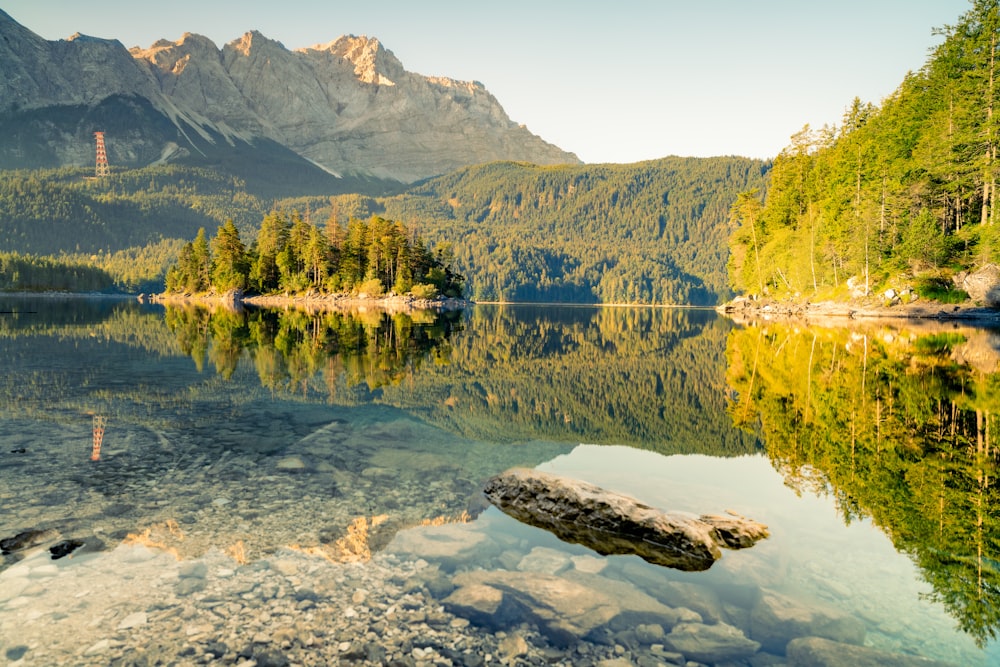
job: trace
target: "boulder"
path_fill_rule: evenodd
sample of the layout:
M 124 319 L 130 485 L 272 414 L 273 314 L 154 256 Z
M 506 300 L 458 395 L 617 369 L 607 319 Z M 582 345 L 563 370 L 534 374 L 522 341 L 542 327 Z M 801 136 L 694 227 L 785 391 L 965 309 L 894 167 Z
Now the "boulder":
M 955 667 L 951 664 L 920 657 L 892 653 L 872 648 L 841 643 L 819 637 L 804 637 L 795 639 L 788 643 L 786 655 L 788 667 Z
M 629 497 L 577 480 L 529 469 L 515 468 L 488 479 L 483 492 L 493 504 L 509 515 L 525 523 L 548 530 L 564 541 L 583 545 L 602 554 L 635 554 L 649 562 L 686 571 L 705 571 L 721 556 L 720 546 L 736 549 L 748 547 L 769 535 L 766 525 L 735 515 L 705 515 L 698 517 L 684 513 L 660 511 Z
M 500 629 L 512 622 L 516 617 L 516 611 L 509 602 L 505 604 L 504 593 L 498 589 L 488 585 L 472 583 L 457 588 L 442 601 L 446 610 L 455 615 L 467 619 L 475 624 L 493 629 Z
M 673 627 L 683 617 L 681 613 L 663 605 L 631 585 L 594 575 L 577 575 L 573 579 L 537 572 L 523 572 L 475 570 L 456 574 L 452 581 L 458 587 L 443 603 L 450 612 L 492 628 L 499 628 L 507 624 L 528 621 L 537 625 L 553 644 L 564 647 L 572 644 L 581 638 L 606 643 L 615 631 L 641 624 L 656 624 L 662 627 Z
M 681 623 L 674 627 L 664 640 L 664 644 L 683 654 L 689 660 L 713 664 L 720 662 L 742 660 L 756 654 L 761 644 L 746 637 L 742 631 L 735 627 L 724 623 L 709 625 L 698 623 Z
M 413 559 L 422 558 L 430 562 L 440 564 L 444 570 L 453 570 L 460 565 L 487 559 L 499 551 L 497 545 L 483 532 L 470 523 L 455 523 L 436 526 L 421 526 L 398 531 L 386 547 L 386 553 L 401 555 Z
M 841 611 L 816 602 L 808 604 L 771 591 L 763 591 L 750 616 L 750 636 L 761 643 L 763 650 L 780 655 L 784 654 L 790 641 L 800 637 L 820 637 L 846 644 L 861 645 L 864 641 L 866 631 L 860 620 Z
M 988 264 L 971 273 L 963 273 L 956 275 L 956 286 L 968 293 L 971 300 L 992 308 L 1000 307 L 1000 267 L 994 264 Z

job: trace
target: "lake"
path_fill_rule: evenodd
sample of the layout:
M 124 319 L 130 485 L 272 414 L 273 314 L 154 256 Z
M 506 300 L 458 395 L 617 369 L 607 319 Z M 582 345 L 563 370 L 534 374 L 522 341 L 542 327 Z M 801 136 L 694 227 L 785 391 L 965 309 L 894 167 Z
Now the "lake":
M 0 662 L 17 665 L 291 664 L 482 665 L 487 664 L 665 665 L 1000 664 L 1000 499 L 997 492 L 1000 332 L 943 323 L 855 323 L 850 329 L 767 322 L 745 327 L 705 310 L 542 306 L 475 306 L 463 312 L 395 314 L 169 307 L 121 299 L 0 298 L 0 345 L 5 366 L 0 424 Z M 731 511 L 768 525 L 770 536 L 747 549 L 729 550 L 705 572 L 678 571 L 629 555 L 604 555 L 519 522 L 488 504 L 481 492 L 485 480 L 512 467 L 529 467 L 591 483 L 663 510 L 699 515 Z

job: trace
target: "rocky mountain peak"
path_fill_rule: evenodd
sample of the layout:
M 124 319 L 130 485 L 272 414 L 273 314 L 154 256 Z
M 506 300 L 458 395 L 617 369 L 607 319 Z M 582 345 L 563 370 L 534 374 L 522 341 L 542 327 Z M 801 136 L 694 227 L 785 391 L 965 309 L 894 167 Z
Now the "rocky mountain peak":
M 359 80 L 365 83 L 374 83 L 382 85 L 394 85 L 405 71 L 402 64 L 391 51 L 385 49 L 378 39 L 365 36 L 345 35 L 324 45 L 318 45 L 299 51 L 304 52 L 315 51 L 327 53 L 351 62 L 354 66 L 354 70 Z
M 231 149 L 253 153 L 259 145 L 282 150 L 331 174 L 354 174 L 410 182 L 486 161 L 511 160 L 547 164 L 578 162 L 577 157 L 545 142 L 510 120 L 498 102 L 480 83 L 428 77 L 406 71 L 400 60 L 374 37 L 346 35 L 328 43 L 294 51 L 254 30 L 219 48 L 211 39 L 187 32 L 178 41 L 158 40 L 149 47 L 126 49 L 119 41 L 76 35 L 68 40 L 46 41 L 0 11 L 0 114 L 17 112 L 33 136 L 16 140 L 43 143 L 53 165 L 83 164 L 92 159 L 92 127 L 118 117 L 114 146 L 119 164 L 169 160 L 176 156 L 221 155 Z M 30 152 L 0 139 L 0 165 L 19 167 Z
M 120 41 L 116 39 L 109 39 L 96 37 L 76 32 L 65 41 L 93 45 L 99 45 L 112 48 L 125 48 Z
M 257 30 L 253 30 L 244 34 L 243 36 L 228 43 L 225 48 L 230 49 L 248 57 L 254 53 L 260 51 L 287 51 L 282 43 L 267 37 Z

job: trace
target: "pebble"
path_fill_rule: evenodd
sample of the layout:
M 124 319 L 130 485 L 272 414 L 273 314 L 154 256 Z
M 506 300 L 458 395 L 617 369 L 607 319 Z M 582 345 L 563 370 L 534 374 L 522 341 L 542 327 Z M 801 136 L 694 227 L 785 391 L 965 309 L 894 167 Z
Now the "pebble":
M 128 615 L 118 624 L 117 629 L 120 630 L 126 630 L 141 626 L 146 624 L 148 620 L 146 612 L 140 611 Z

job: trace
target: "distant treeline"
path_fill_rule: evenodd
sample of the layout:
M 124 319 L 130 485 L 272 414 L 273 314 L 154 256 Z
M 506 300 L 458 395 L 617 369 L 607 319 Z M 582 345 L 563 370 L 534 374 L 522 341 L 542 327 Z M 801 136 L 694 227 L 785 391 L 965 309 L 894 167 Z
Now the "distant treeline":
M 270 199 L 253 190 L 241 179 L 204 168 L 166 165 L 121 172 L 100 180 L 88 179 L 89 169 L 0 172 L 0 249 L 63 258 L 101 268 L 111 274 L 111 285 L 125 291 L 157 291 L 164 284 L 166 268 L 178 259 L 181 247 L 202 228 L 212 230 L 231 220 L 243 238 L 254 238 L 267 212 L 299 210 L 304 221 L 333 219 L 345 229 L 351 218 L 370 220 L 373 216 L 395 220 L 437 242 L 453 243 L 455 271 L 467 278 L 467 291 L 478 300 L 713 304 L 730 295 L 725 273 L 730 205 L 740 191 L 763 186 L 770 165 L 763 161 L 729 157 L 721 158 L 670 158 L 630 165 L 580 165 L 545 167 L 516 163 L 494 163 L 472 167 L 417 184 L 401 195 L 377 198 L 364 194 Z M 396 276 L 382 277 L 384 288 L 392 289 Z
M 671 158 L 626 165 L 574 165 L 543 167 L 520 163 L 495 163 L 471 167 L 416 185 L 400 195 L 367 201 L 373 212 L 417 225 L 434 238 L 454 242 L 457 269 L 467 276 L 471 296 L 477 300 L 607 303 L 662 303 L 712 305 L 730 296 L 725 269 L 728 256 L 729 208 L 739 191 L 764 186 L 769 163 L 737 157 L 703 158 Z M 341 196 L 332 201 L 341 212 L 366 202 Z
M 42 257 L 17 253 L 0 252 L 0 291 L 41 291 L 46 290 L 69 291 L 105 291 L 113 282 L 109 274 L 97 267 L 48 257 Z
M 366 221 L 351 217 L 345 229 L 335 220 L 329 220 L 323 229 L 302 218 L 299 213 L 273 212 L 264 217 L 258 235 L 248 250 L 233 222 L 228 220 L 209 243 L 204 229 L 200 229 L 195 240 L 182 246 L 177 263 L 167 271 L 166 291 L 193 293 L 247 290 L 258 293 L 357 292 L 378 296 L 390 290 L 398 294 L 412 293 L 423 299 L 437 296 L 462 297 L 463 277 L 452 270 L 452 252 L 449 244 L 440 244 L 432 250 L 417 233 L 409 231 L 403 224 L 375 216 Z

